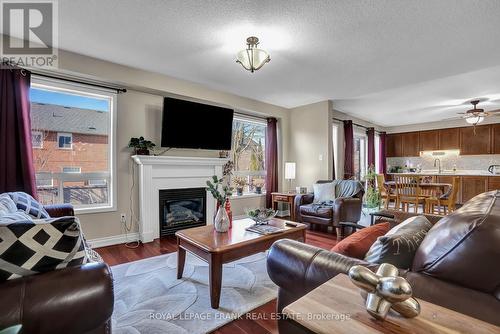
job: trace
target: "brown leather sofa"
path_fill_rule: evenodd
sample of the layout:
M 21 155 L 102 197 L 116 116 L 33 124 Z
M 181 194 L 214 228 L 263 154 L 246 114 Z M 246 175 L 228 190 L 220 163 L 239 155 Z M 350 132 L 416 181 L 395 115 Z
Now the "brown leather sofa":
M 345 233 L 344 228 L 340 223 L 344 222 L 355 223 L 359 221 L 360 219 L 362 207 L 362 200 L 364 192 L 362 188 L 357 194 L 349 198 L 337 198 L 331 207 L 318 207 L 313 204 L 314 198 L 314 194 L 307 194 L 297 195 L 295 198 L 295 216 L 297 221 L 309 224 L 312 228 L 315 224 L 322 226 L 331 226 L 335 228 L 338 239 L 342 239 Z M 332 182 L 332 180 L 320 180 L 316 183 L 325 183 Z
M 443 218 L 431 215 L 426 215 L 435 226 L 429 232 L 416 252 L 411 270 L 402 270 L 401 275 L 405 276 L 413 286 L 414 296 L 490 323 L 500 326 L 500 191 L 493 191 L 478 195 L 469 201 L 461 208 Z M 267 266 L 270 277 L 279 286 L 278 303 L 278 313 L 286 306 L 338 274 L 345 273 L 354 265 L 362 265 L 375 270 L 377 265 L 331 252 L 291 240 L 282 240 L 273 244 L 268 257 Z M 307 332 L 289 320 L 284 319 L 279 321 L 280 333 L 300 333 Z M 415 214 L 398 212 L 394 212 L 396 224 Z
M 20 324 L 22 325 L 22 334 L 36 333 L 41 334 L 69 334 L 84 334 L 111 333 L 111 318 L 114 300 L 112 276 L 109 267 L 104 263 L 93 263 L 10 280 L 0 283 L 0 329 Z M 68 205 L 45 206 L 50 217 L 70 216 L 74 215 L 72 206 Z

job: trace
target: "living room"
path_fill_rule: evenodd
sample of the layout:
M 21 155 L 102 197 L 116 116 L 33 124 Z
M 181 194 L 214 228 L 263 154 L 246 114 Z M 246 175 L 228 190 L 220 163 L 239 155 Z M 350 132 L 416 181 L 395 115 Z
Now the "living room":
M 46 1 L 38 7 L 31 1 L 1 1 L 4 24 L 2 30 L 0 172 L 0 292 L 6 297 L 0 322 L 0 333 L 233 333 L 356 332 L 362 329 L 371 332 L 405 332 L 455 331 L 498 332 L 500 273 L 495 273 L 500 223 L 500 87 L 498 1 L 306 1 L 257 3 L 218 1 L 209 4 L 197 1 Z M 412 291 L 403 300 L 393 297 L 388 301 L 359 278 L 376 280 L 385 275 Z M 27 8 L 50 21 L 49 26 L 23 25 L 22 12 Z M 347 288 L 354 302 L 342 302 L 333 294 L 316 305 L 318 294 Z M 411 239 L 405 259 L 396 259 L 391 244 Z M 311 322 L 323 312 L 331 318 Z M 390 253 L 385 257 L 376 252 L 376 247 Z M 93 313 L 90 320 L 81 318 L 81 313 Z

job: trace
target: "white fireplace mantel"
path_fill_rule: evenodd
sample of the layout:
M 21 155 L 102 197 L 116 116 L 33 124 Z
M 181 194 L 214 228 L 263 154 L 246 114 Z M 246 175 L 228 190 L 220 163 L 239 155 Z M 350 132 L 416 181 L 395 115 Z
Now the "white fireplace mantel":
M 206 187 L 206 181 L 214 175 L 221 177 L 224 165 L 229 159 L 194 157 L 158 156 L 147 156 L 135 155 L 131 157 L 138 166 L 139 171 L 137 176 L 139 189 L 139 232 L 140 240 L 144 243 L 152 241 L 160 236 L 159 229 L 159 191 L 165 189 L 176 189 Z M 213 217 L 215 213 L 216 203 L 211 194 L 207 192 L 207 206 L 206 210 L 207 224 L 211 224 L 212 220 L 208 217 Z

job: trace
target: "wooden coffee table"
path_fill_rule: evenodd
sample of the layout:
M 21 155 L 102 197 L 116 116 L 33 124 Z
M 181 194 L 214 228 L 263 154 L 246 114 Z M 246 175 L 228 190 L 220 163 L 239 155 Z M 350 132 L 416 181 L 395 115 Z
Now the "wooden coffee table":
M 273 219 L 269 224 L 275 226 L 285 228 L 285 231 L 279 233 L 268 235 L 262 235 L 244 230 L 245 228 L 255 223 L 251 219 L 233 220 L 233 227 L 228 232 L 222 233 L 215 232 L 213 225 L 210 225 L 177 231 L 178 256 L 177 279 L 181 279 L 184 269 L 186 250 L 209 263 L 209 279 L 211 307 L 217 309 L 219 305 L 222 277 L 222 268 L 223 264 L 261 252 L 268 250 L 273 243 L 278 240 L 287 238 L 305 242 L 306 234 L 306 225 L 294 222 L 292 222 L 296 227 L 285 226 L 286 220 L 278 219 Z
M 384 321 L 373 319 L 366 310 L 364 300 L 360 293 L 360 289 L 354 285 L 346 275 L 339 274 L 284 308 L 283 313 L 289 317 L 289 321 L 296 322 L 308 333 L 327 334 L 352 333 L 367 334 L 393 333 L 406 334 L 453 333 L 478 333 L 491 334 L 500 333 L 500 328 L 496 326 L 454 311 L 419 299 L 421 310 L 420 315 L 412 319 L 408 319 L 391 312 Z

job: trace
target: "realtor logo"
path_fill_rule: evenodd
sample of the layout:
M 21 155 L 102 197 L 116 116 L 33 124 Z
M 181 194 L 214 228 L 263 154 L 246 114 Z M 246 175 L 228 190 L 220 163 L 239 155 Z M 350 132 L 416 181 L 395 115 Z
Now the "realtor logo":
M 9 63 L 12 65 L 38 67 L 57 67 L 57 3 L 55 0 L 35 1 L 25 1 L 1 0 L 2 35 L 1 48 L 2 64 Z

